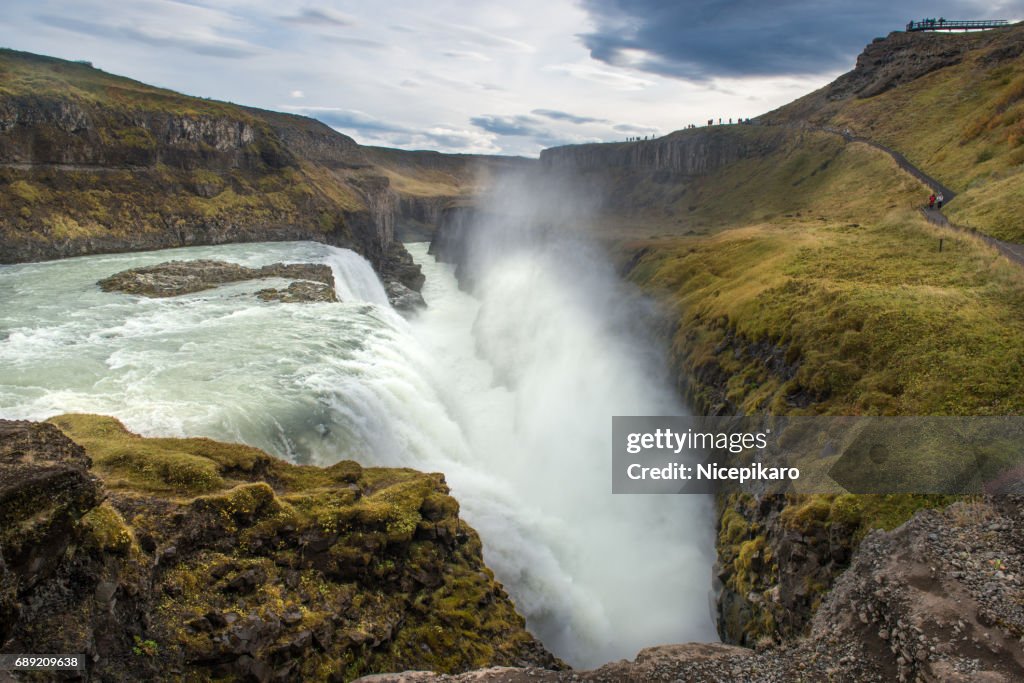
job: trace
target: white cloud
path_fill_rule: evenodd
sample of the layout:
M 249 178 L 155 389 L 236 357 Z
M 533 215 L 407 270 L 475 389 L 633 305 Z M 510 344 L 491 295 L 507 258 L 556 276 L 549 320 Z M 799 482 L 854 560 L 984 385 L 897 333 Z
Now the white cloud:
M 562 142 L 623 139 L 631 131 L 668 132 L 713 117 L 753 117 L 825 83 L 829 79 L 713 79 L 699 85 L 638 71 L 643 54 L 629 55 L 619 67 L 592 60 L 577 36 L 591 29 L 590 16 L 573 0 L 522 0 L 514 6 L 465 0 L 440 0 L 427 6 L 412 0 L 346 4 L 344 15 L 325 0 L 140 0 L 130 3 L 113 0 L 5 0 L 0 45 L 71 59 L 87 59 L 108 71 L 194 95 L 312 115 L 365 143 L 458 152 L 536 154 L 546 145 Z M 516 120 L 535 111 L 564 112 L 572 116 L 546 117 L 534 135 L 509 135 L 482 128 L 481 123 Z

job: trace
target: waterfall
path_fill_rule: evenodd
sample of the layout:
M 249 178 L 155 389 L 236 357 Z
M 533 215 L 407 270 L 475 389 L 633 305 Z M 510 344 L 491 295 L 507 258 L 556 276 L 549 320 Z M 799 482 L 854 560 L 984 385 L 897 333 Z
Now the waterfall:
M 486 559 L 545 646 L 578 667 L 624 658 L 653 643 L 715 639 L 707 604 L 711 568 L 710 509 L 705 500 L 689 496 L 611 496 L 610 491 L 610 415 L 637 412 L 656 414 L 681 410 L 635 338 L 625 334 L 612 281 L 566 268 L 566 255 L 510 251 L 482 276 L 476 297 L 459 290 L 449 266 L 436 263 L 421 244 L 410 248 L 425 270 L 428 310 L 410 323 L 391 310 L 369 263 L 352 252 L 312 243 L 272 243 L 190 248 L 0 267 L 0 418 L 43 419 L 65 411 L 112 414 L 143 435 L 200 436 L 247 443 L 296 462 L 325 464 L 352 458 L 365 465 L 404 466 L 444 473 L 467 521 L 481 533 Z M 253 295 L 267 282 L 243 282 L 180 297 L 148 299 L 100 291 L 94 282 L 119 270 L 173 259 L 217 258 L 255 266 L 281 261 L 330 263 L 342 303 L 283 304 L 262 302 Z
M 334 276 L 336 293 L 339 299 L 343 301 L 350 301 L 357 300 L 384 306 L 388 306 L 388 299 L 385 290 L 371 265 L 362 257 L 351 250 L 334 248 L 328 248 L 331 250 L 324 260 L 331 268 Z

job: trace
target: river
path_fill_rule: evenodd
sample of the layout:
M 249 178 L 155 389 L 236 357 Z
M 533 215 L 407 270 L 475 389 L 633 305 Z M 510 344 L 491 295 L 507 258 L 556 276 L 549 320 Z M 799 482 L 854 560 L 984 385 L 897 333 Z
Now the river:
M 713 550 L 711 502 L 699 496 L 612 496 L 610 465 L 611 416 L 619 414 L 679 414 L 682 410 L 641 336 L 614 313 L 620 292 L 570 268 L 557 255 L 514 251 L 490 264 L 471 295 L 459 290 L 450 266 L 436 262 L 422 243 L 407 246 L 426 274 L 426 310 L 409 322 L 391 310 L 371 266 L 354 252 L 309 242 L 215 246 L 100 256 L 0 267 L 0 418 L 41 419 L 65 412 L 109 413 L 143 435 L 198 436 L 248 443 L 295 462 L 326 464 L 350 457 L 365 465 L 400 466 L 444 472 L 465 518 L 481 533 L 486 561 L 506 587 L 530 628 L 552 652 L 578 667 L 634 656 L 641 647 L 673 642 L 716 640 L 709 604 Z M 242 282 L 180 297 L 156 300 L 100 291 L 95 281 L 121 270 L 170 260 L 212 258 L 256 266 L 280 261 L 330 263 L 342 303 L 288 304 L 261 302 L 252 295 L 275 281 Z

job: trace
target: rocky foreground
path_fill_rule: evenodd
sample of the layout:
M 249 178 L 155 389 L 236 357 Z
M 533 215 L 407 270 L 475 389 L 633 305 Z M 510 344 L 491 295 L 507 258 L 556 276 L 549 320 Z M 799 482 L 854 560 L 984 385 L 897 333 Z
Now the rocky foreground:
M 85 679 L 108 681 L 174 680 L 303 681 L 346 681 L 373 671 L 420 669 L 454 672 L 492 665 L 545 667 L 561 665 L 526 630 L 507 595 L 482 562 L 479 536 L 461 520 L 442 476 L 401 469 L 366 468 L 347 460 L 326 468 L 290 465 L 254 448 L 202 439 L 145 439 L 130 433 L 114 418 L 68 414 L 44 423 L 0 421 L 0 653 L 84 653 L 89 664 Z
M 518 683 L 528 681 L 592 681 L 596 682 L 643 681 L 984 681 L 994 683 L 1024 680 L 1024 497 L 1010 496 L 998 499 L 957 503 L 944 510 L 924 510 L 895 531 L 874 531 L 860 544 L 850 568 L 840 577 L 815 614 L 808 635 L 787 645 L 756 650 L 720 644 L 667 645 L 643 650 L 634 661 L 612 663 L 590 671 L 553 671 L 534 668 L 492 668 L 452 676 L 418 672 L 369 676 L 359 680 L 363 683 Z

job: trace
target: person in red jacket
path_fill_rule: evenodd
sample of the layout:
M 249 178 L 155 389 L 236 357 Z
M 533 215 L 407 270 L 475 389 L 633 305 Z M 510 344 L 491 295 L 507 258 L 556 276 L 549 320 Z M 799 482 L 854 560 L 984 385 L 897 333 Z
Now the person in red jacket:
M 929 209 L 935 208 L 934 207 L 936 200 L 936 194 L 932 193 L 929 198 Z

